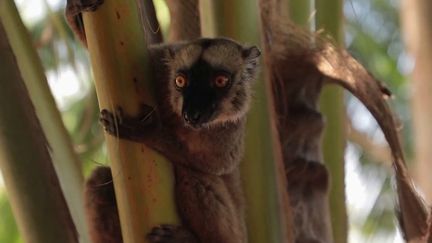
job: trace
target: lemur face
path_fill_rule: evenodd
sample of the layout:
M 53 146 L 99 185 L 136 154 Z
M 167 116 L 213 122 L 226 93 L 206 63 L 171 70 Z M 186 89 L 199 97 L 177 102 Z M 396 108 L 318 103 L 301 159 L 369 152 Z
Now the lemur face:
M 251 86 L 256 72 L 258 60 L 259 50 L 255 47 L 246 48 L 233 41 L 226 39 L 199 39 L 198 41 L 178 46 L 170 50 L 169 57 L 167 63 L 170 67 L 171 72 L 170 79 L 168 83 L 170 87 L 170 102 L 175 113 L 182 117 L 186 125 L 196 128 L 206 127 L 229 122 L 235 122 L 244 116 L 249 107 L 251 92 Z

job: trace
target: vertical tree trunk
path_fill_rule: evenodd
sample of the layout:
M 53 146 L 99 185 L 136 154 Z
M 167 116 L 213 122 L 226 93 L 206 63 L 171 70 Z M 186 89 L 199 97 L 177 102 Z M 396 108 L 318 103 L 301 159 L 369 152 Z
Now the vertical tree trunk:
M 95 12 L 84 12 L 83 18 L 91 61 L 95 79 L 95 85 L 100 107 L 115 112 L 117 106 L 121 106 L 126 114 L 134 115 L 139 109 L 140 104 L 154 105 L 150 72 L 149 68 L 144 36 L 140 22 L 136 2 L 132 0 L 120 1 L 106 0 Z M 124 242 L 137 243 L 146 242 L 146 235 L 152 227 L 161 224 L 175 224 L 179 222 L 176 212 L 173 189 L 174 181 L 171 165 L 158 154 L 143 145 L 106 135 L 108 151 L 110 156 L 112 172 Z
M 344 155 L 346 142 L 345 139 L 345 110 L 344 93 L 342 87 L 331 86 L 327 86 L 323 88 L 320 99 L 320 109 L 325 118 L 326 124 L 324 131 L 322 144 L 323 148 L 324 163 L 326 164 L 330 172 L 331 180 L 329 195 L 330 203 L 330 213 L 331 217 L 334 241 L 336 243 L 345 243 L 348 239 L 348 230 L 345 193 L 345 170 Z M 343 32 L 342 25 L 343 15 L 342 8 L 343 0 L 316 0 L 316 21 L 317 29 L 323 29 L 338 45 L 343 46 Z
M 7 39 L 2 20 L 0 24 L 0 77 L 1 81 L 0 94 L 0 164 L 13 211 L 22 235 L 26 242 L 45 243 L 53 243 L 60 242 L 71 243 L 78 242 L 78 236 L 70 214 L 48 151 L 50 146 L 44 135 L 28 93 L 25 87 L 13 53 Z
M 315 23 L 313 13 L 315 0 L 288 0 L 288 11 L 289 19 L 295 23 L 296 24 L 303 27 L 304 28 L 309 31 L 313 31 L 313 30 Z
M 40 120 L 43 131 L 46 136 L 51 148 L 50 152 L 53 163 L 73 219 L 78 231 L 80 242 L 89 242 L 88 229 L 84 212 L 83 191 L 83 176 L 80 162 L 74 150 L 69 136 L 48 85 L 42 64 L 35 49 L 30 36 L 20 18 L 17 10 L 12 0 L 0 1 L 0 19 L 3 21 L 5 30 L 10 41 L 12 49 L 16 57 L 18 66 L 21 72 L 23 80 L 29 92 L 30 97 L 35 107 L 36 114 Z
M 409 52 L 415 60 L 415 66 L 411 78 L 411 103 L 413 120 L 415 151 L 415 179 L 419 184 L 420 188 L 424 193 L 428 201 L 432 202 L 432 177 L 430 173 L 432 166 L 432 106 L 432 15 L 432 2 L 429 0 L 423 0 L 411 1 L 403 0 L 401 8 L 402 25 L 405 43 Z

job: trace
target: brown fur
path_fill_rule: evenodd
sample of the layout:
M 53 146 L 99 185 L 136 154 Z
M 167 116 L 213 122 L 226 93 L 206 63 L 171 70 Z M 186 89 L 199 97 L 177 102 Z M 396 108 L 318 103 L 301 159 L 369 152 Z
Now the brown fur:
M 95 169 L 90 177 L 87 181 L 85 187 L 85 204 L 87 211 L 87 218 L 90 225 L 90 234 L 93 243 L 117 243 L 122 242 L 122 238 L 119 219 L 116 202 L 114 189 L 112 179 L 111 171 L 109 167 L 99 167 Z

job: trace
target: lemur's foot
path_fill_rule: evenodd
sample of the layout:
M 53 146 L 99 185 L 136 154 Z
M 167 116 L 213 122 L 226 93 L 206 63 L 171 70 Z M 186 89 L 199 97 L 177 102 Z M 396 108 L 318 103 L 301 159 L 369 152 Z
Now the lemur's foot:
M 193 233 L 181 226 L 164 224 L 154 227 L 151 232 L 147 235 L 147 239 L 152 243 L 197 243 L 197 240 Z
M 85 184 L 84 196 L 86 213 L 91 231 L 92 239 L 95 242 L 123 242 L 122 239 L 121 230 L 113 183 L 111 169 L 105 166 L 101 166 L 96 168 L 88 179 Z
M 106 132 L 114 136 L 131 140 L 140 140 L 142 136 L 143 136 L 149 133 L 150 129 L 155 127 L 156 123 L 156 113 L 153 107 L 146 105 L 142 105 L 141 111 L 139 115 L 135 117 L 125 115 L 122 108 L 118 107 L 113 113 L 105 109 L 102 110 L 100 114 L 100 122 L 103 126 Z
M 82 12 L 87 11 L 95 11 L 100 5 L 104 3 L 104 0 L 67 0 L 66 11 L 66 18 L 70 26 L 73 31 L 84 45 L 87 46 L 86 36 L 83 23 L 82 16 Z
M 104 109 L 100 112 L 100 116 L 99 120 L 103 127 L 104 127 L 105 131 L 112 135 L 116 135 L 119 131 L 120 126 L 122 126 L 123 114 L 122 108 L 118 107 L 114 113 L 111 112 L 105 109 Z
M 69 11 L 73 11 L 76 14 L 86 11 L 95 11 L 100 5 L 104 3 L 104 0 L 68 0 L 67 6 L 67 10 Z

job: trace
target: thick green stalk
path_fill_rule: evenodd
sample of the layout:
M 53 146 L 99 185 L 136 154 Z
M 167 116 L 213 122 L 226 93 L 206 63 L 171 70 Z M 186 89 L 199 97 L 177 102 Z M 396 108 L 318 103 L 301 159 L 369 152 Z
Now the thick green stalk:
M 314 25 L 314 16 L 312 16 L 313 12 L 313 0 L 288 0 L 288 7 L 289 5 L 288 11 L 290 20 L 297 24 L 298 25 L 303 27 L 308 30 L 312 30 Z
M 432 151 L 429 146 L 432 144 L 432 118 L 431 114 L 432 106 L 432 96 L 430 95 L 432 88 L 432 68 L 432 52 L 430 51 L 432 47 L 432 32 L 430 26 L 432 22 L 432 2 L 428 0 L 424 0 L 412 1 L 404 0 L 400 9 L 405 44 L 409 53 L 415 60 L 415 66 L 410 78 L 411 92 L 412 92 L 410 101 L 412 109 L 412 113 L 415 150 L 415 178 L 426 198 L 430 203 L 432 200 L 432 178 L 429 172 L 432 165 Z
M 207 37 L 214 37 L 216 34 L 216 29 L 217 21 L 215 7 L 215 1 L 213 0 L 200 0 L 199 2 L 199 6 L 201 25 L 201 32 L 202 36 Z
M 348 227 L 347 224 L 347 214 L 345 202 L 345 185 L 344 181 L 345 175 L 344 165 L 345 137 L 345 116 L 344 93 L 341 87 L 328 86 L 323 88 L 320 99 L 320 110 L 326 118 L 326 126 L 323 138 L 323 150 L 324 160 L 330 172 L 332 181 L 330 191 L 330 212 L 333 228 L 334 243 L 343 243 L 347 242 Z M 343 19 L 342 12 L 342 0 L 316 0 L 316 21 L 317 29 L 324 29 L 326 34 L 330 35 L 338 45 L 343 45 L 343 40 L 342 23 Z
M 69 207 L 80 237 L 80 242 L 89 242 L 84 211 L 83 196 L 83 177 L 80 162 L 75 153 L 68 133 L 64 126 L 60 113 L 57 108 L 53 97 L 50 91 L 40 59 L 34 47 L 31 37 L 22 22 L 13 1 L 11 0 L 5 0 L 0 2 L 0 19 L 3 21 L 7 36 L 16 57 L 18 66 L 35 107 L 36 112 L 51 148 L 51 156 Z
M 154 105 L 151 78 L 148 66 L 148 60 L 144 37 L 135 0 L 116 1 L 112 0 L 107 0 L 94 12 L 84 12 L 83 17 L 87 40 L 95 81 L 100 108 L 115 111 L 116 107 L 121 106 L 127 114 L 137 114 L 141 103 Z M 169 163 L 155 152 L 141 144 L 131 142 L 107 135 L 107 148 L 109 153 L 124 242 L 133 243 L 146 241 L 146 235 L 151 228 L 159 224 L 174 224 L 179 222 L 175 208 L 173 193 L 174 177 Z
M 281 195 L 279 191 L 285 192 L 284 177 L 283 169 L 275 169 L 283 167 L 280 148 L 276 138 L 275 122 L 270 119 L 273 108 L 267 92 L 267 84 L 260 78 L 254 88 L 254 98 L 248 118 L 245 142 L 245 157 L 241 165 L 241 172 L 247 204 L 247 223 L 249 242 L 253 243 L 282 242 L 287 242 L 286 208 L 288 200 Z M 246 0 L 232 1 L 217 1 L 201 0 L 207 6 L 213 6 L 215 20 L 207 22 L 214 31 L 203 26 L 203 33 L 208 35 L 223 36 L 235 39 L 244 43 L 258 43 L 259 34 L 257 5 Z
M 0 165 L 14 214 L 21 232 L 25 241 L 39 243 L 78 242 L 78 237 L 50 157 L 49 144 L 44 135 L 20 73 L 16 60 L 7 39 L 3 26 L 4 20 L 0 22 L 0 133 Z

